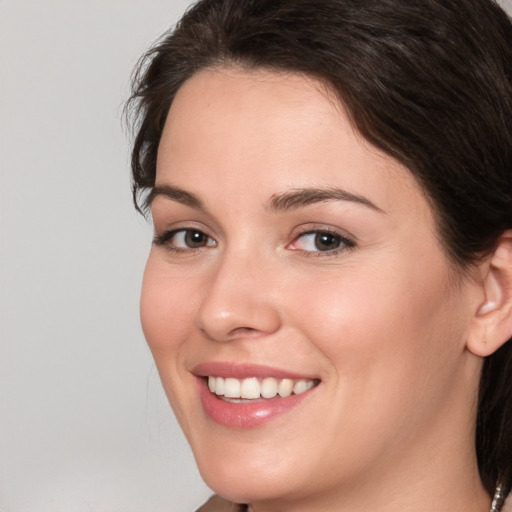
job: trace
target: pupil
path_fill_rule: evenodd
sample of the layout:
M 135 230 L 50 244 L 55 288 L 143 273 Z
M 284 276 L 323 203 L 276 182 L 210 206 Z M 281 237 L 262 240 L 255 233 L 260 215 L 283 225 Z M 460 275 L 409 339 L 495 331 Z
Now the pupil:
M 185 236 L 185 240 L 188 247 L 194 248 L 201 247 L 205 245 L 206 238 L 204 234 L 198 231 L 188 231 Z
M 323 233 L 325 234 L 317 234 L 315 237 L 315 245 L 317 249 L 321 251 L 325 251 L 335 249 L 339 247 L 340 243 L 338 236 L 333 235 Z

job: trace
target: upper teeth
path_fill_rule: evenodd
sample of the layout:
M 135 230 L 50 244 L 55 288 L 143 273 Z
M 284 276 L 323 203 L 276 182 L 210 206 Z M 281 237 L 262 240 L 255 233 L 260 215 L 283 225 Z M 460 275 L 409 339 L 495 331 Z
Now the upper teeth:
M 290 379 L 277 379 L 270 377 L 265 378 L 261 380 L 255 377 L 242 379 L 208 376 L 208 386 L 211 392 L 224 397 L 229 398 L 256 399 L 261 397 L 266 398 L 273 398 L 278 395 L 282 397 L 287 397 L 292 394 L 300 394 L 312 388 L 315 383 L 313 380 L 306 380 L 300 379 L 296 380 Z

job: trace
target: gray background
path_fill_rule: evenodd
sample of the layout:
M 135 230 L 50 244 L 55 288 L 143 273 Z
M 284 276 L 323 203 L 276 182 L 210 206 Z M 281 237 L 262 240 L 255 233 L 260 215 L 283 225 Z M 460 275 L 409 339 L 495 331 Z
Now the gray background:
M 90 0 L 82 2 L 65 0 L 0 0 L 0 215 L 1 221 L 0 328 L 0 509 L 6 512 L 177 512 L 194 510 L 210 493 L 200 479 L 187 446 L 167 404 L 139 326 L 138 299 L 141 276 L 151 237 L 151 227 L 132 208 L 129 182 L 127 134 L 123 132 L 120 115 L 133 65 L 149 44 L 177 19 L 189 2 L 173 0 Z
M 128 142 L 120 121 L 121 105 L 127 95 L 130 72 L 141 52 L 185 10 L 188 0 L 90 0 L 83 2 L 64 0 L 0 0 L 0 333 L 0 511 L 9 512 L 186 512 L 194 510 L 210 493 L 197 474 L 190 452 L 168 407 L 137 320 L 139 286 L 151 236 L 151 228 L 132 208 L 129 189 Z M 512 13 L 512 0 L 503 2 Z

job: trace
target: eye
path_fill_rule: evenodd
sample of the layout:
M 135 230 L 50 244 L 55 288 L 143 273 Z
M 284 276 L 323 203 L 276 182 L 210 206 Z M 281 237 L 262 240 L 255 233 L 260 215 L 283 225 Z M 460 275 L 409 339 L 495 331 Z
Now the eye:
M 337 233 L 326 231 L 310 231 L 300 235 L 290 244 L 289 248 L 293 250 L 299 250 L 308 253 L 328 253 L 332 254 L 337 253 L 343 250 L 352 248 L 356 245 L 353 241 Z
M 158 246 L 166 246 L 169 250 L 177 252 L 191 251 L 205 247 L 211 247 L 216 245 L 214 240 L 203 232 L 196 229 L 178 229 L 180 230 L 168 231 L 154 237 L 154 244 Z
M 200 231 L 187 229 L 188 230 L 182 230 L 175 232 L 172 238 L 173 246 L 181 248 L 189 248 L 194 249 L 206 246 L 209 241 L 209 237 Z

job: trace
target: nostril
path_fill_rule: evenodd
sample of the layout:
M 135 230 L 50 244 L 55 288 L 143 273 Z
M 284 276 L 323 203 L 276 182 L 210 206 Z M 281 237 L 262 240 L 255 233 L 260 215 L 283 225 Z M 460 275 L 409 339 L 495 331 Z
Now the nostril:
M 248 327 L 240 327 L 233 329 L 229 334 L 230 336 L 235 337 L 252 337 L 261 335 L 261 332 L 254 328 Z
M 246 327 L 238 327 L 229 331 L 225 334 L 219 335 L 212 332 L 207 329 L 202 328 L 201 331 L 208 339 L 215 341 L 233 341 L 239 339 L 255 339 L 267 335 L 268 333 L 254 328 Z

